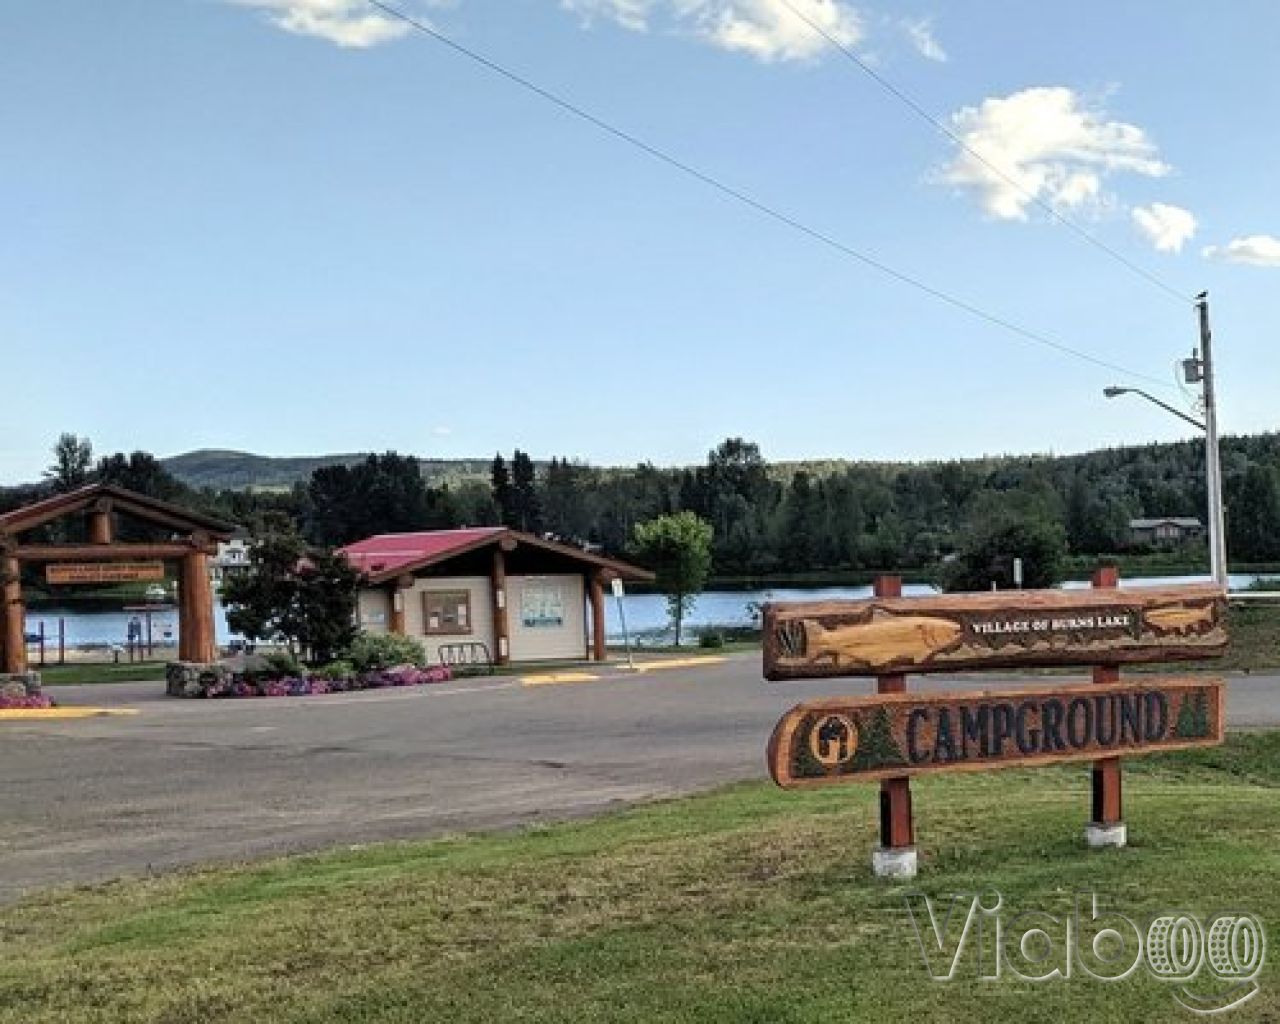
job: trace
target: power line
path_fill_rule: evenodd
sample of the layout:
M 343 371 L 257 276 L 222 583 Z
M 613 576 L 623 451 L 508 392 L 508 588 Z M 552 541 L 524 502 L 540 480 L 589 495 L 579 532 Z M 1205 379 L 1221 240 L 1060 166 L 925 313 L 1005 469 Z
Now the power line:
M 1111 362 L 1070 346 L 984 310 L 969 302 L 945 292 L 856 249 L 818 229 L 814 228 L 648 143 L 512 70 L 448 37 L 425 22 L 381 0 L 365 0 L 368 4 L 454 51 L 617 139 L 775 221 L 879 272 L 953 307 L 1032 342 L 1129 377 L 1168 387 L 1165 381 Z
M 778 0 L 790 13 L 805 24 L 896 99 L 962 150 L 1023 195 L 1059 223 L 1067 227 L 1088 243 L 1108 255 L 1155 287 L 1182 303 L 1190 304 L 1192 299 L 1168 285 L 1157 276 L 1110 246 L 1023 185 L 1015 178 L 972 147 L 960 136 L 926 110 L 921 104 L 856 54 L 853 50 L 825 28 L 798 9 L 788 0 Z

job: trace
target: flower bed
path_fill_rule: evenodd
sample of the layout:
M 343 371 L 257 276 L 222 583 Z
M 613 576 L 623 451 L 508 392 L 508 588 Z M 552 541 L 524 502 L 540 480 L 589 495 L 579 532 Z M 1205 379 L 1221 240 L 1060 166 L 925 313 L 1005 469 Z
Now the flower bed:
M 316 675 L 286 676 L 265 676 L 254 673 L 235 673 L 220 665 L 197 666 L 186 663 L 172 663 L 167 672 L 168 691 L 170 695 L 191 698 L 235 698 L 308 696 L 386 688 L 416 686 L 446 682 L 452 679 L 452 670 L 444 666 L 421 668 L 409 665 L 333 678 Z
M 20 696 L 0 694 L 0 710 L 23 709 L 45 709 L 55 707 L 54 703 L 48 696 L 41 694 Z
M 8 675 L 0 676 L 0 710 L 17 709 L 43 709 L 55 706 L 53 701 L 42 692 L 39 675 L 35 673 L 25 673 L 18 675 Z

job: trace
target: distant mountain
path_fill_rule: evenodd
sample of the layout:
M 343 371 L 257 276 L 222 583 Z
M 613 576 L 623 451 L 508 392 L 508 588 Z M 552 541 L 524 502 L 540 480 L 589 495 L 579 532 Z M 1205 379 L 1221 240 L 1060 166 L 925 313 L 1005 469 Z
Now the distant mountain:
M 316 469 L 338 465 L 353 465 L 367 457 L 367 453 L 353 453 L 291 457 L 274 457 L 229 450 L 203 449 L 163 459 L 162 464 L 177 479 L 194 488 L 253 490 L 285 490 L 300 482 L 306 482 Z M 424 477 L 433 484 L 472 479 L 488 479 L 490 462 L 484 459 L 421 459 Z

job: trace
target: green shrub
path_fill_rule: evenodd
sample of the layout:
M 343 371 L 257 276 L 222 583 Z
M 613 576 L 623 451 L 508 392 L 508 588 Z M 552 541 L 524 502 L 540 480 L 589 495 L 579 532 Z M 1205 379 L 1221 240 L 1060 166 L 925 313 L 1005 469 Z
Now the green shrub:
M 271 673 L 285 677 L 297 677 L 303 674 L 302 667 L 292 654 L 276 653 L 266 655 L 265 660 L 270 669 Z
M 725 643 L 725 638 L 723 632 L 716 630 L 708 630 L 700 633 L 698 639 L 699 647 L 705 649 L 719 649 L 724 647 Z
M 352 678 L 356 673 L 355 667 L 350 661 L 339 660 L 327 664 L 316 670 L 313 674 L 325 680 L 338 680 Z
M 356 637 L 346 653 L 346 658 L 357 671 L 374 671 L 400 665 L 409 664 L 420 667 L 425 664 L 426 656 L 423 646 L 414 638 L 392 633 L 381 634 L 361 632 Z

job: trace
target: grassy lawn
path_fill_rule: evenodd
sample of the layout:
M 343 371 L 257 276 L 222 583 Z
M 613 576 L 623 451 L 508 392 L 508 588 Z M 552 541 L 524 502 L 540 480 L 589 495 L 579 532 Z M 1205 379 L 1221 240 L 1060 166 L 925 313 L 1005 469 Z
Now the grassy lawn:
M 1088 771 L 1079 767 L 936 777 L 914 783 L 923 875 L 910 887 L 876 881 L 867 863 L 875 835 L 876 788 L 860 785 L 798 795 L 751 783 L 579 823 L 493 836 L 372 847 L 42 895 L 0 913 L 0 1021 L 9 1022 L 439 1022 L 811 1022 L 1013 1020 L 1125 1021 L 1194 1018 L 1172 1002 L 1173 986 L 1139 974 L 1116 984 L 1081 978 L 1052 982 L 979 981 L 973 955 L 950 984 L 928 980 L 903 906 L 907 888 L 921 888 L 935 898 L 997 888 L 1012 908 L 1065 912 L 1073 891 L 1092 888 L 1133 918 L 1182 907 L 1206 919 L 1220 908 L 1252 910 L 1280 936 L 1280 733 L 1236 735 L 1225 748 L 1127 762 L 1126 811 L 1133 846 L 1123 851 L 1090 852 L 1082 848 Z M 1271 959 L 1256 999 L 1224 1020 L 1280 1020 L 1280 975 Z
M 40 673 L 42 682 L 46 685 L 111 683 L 118 682 L 163 680 L 165 676 L 165 662 L 123 663 L 117 664 L 71 664 L 37 669 Z
M 1210 667 L 1217 671 L 1257 671 L 1272 670 L 1280 666 L 1280 604 L 1232 604 L 1227 615 L 1231 646 L 1227 655 Z

